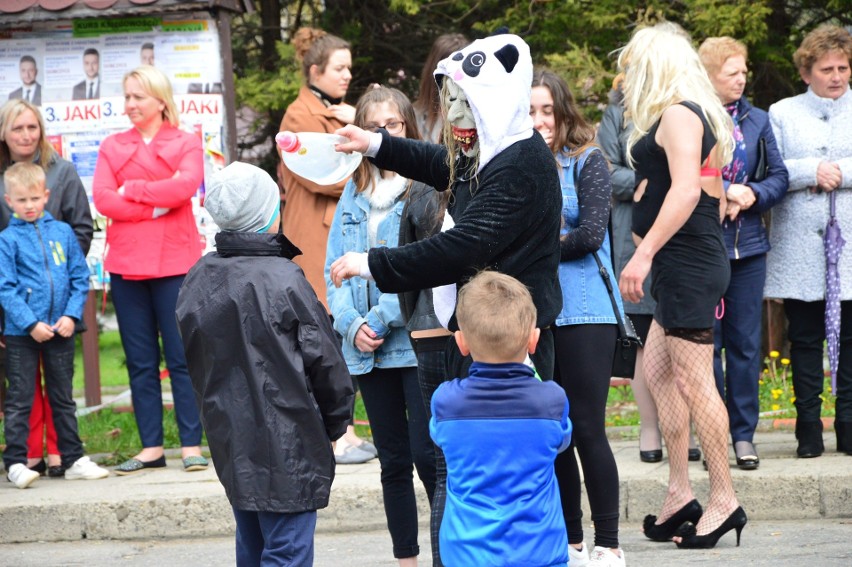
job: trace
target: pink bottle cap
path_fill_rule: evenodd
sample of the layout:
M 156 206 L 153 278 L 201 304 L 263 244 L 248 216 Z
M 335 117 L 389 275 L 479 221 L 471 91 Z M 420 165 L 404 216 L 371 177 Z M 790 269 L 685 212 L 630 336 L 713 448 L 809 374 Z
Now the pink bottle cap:
M 298 150 L 301 146 L 300 140 L 295 133 L 288 131 L 282 131 L 275 135 L 275 141 L 278 147 L 283 151 L 288 153 L 292 153 Z

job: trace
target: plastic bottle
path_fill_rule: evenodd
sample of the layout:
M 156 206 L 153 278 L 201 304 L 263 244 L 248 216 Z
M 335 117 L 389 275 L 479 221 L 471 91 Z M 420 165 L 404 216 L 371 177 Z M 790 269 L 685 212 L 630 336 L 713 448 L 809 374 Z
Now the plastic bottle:
M 275 137 L 276 143 L 280 149 L 283 160 L 288 169 L 300 176 L 310 180 L 319 185 L 333 185 L 347 178 L 357 167 L 361 162 L 362 154 L 355 152 L 349 154 L 335 151 L 334 145 L 347 142 L 347 138 L 333 134 L 309 132 L 294 133 L 289 131 L 281 131 Z

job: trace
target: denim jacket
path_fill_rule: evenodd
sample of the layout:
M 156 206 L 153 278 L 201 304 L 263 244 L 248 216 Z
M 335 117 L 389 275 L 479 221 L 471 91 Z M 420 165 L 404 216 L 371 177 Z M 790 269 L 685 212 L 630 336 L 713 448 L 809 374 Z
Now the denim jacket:
M 578 259 L 560 262 L 558 269 L 559 282 L 563 292 L 563 307 L 555 322 L 557 326 L 584 324 L 617 324 L 611 301 L 593 254 L 590 253 Z M 576 175 L 576 180 L 589 153 L 597 149 L 591 148 L 578 157 L 568 157 L 561 153 L 557 154 L 557 160 L 562 169 L 560 175 L 563 203 L 562 210 L 563 226 L 560 234 L 563 236 L 580 225 L 580 216 L 579 203 L 575 186 L 575 168 L 580 162 Z M 612 265 L 610 235 L 608 230 L 597 253 L 609 274 L 618 308 L 622 318 L 624 315 L 622 301 Z
M 369 247 L 368 238 L 369 200 L 361 193 L 356 193 L 354 181 L 350 180 L 346 185 L 336 208 L 327 243 L 325 274 L 328 304 L 334 321 L 334 328 L 343 338 L 342 350 L 350 373 L 354 375 L 363 375 L 377 368 L 416 367 L 416 360 L 401 313 L 398 295 L 393 293 L 382 293 L 374 282 L 355 277 L 345 280 L 339 289 L 334 286 L 330 278 L 330 266 L 333 261 L 350 251 L 367 252 Z M 394 247 L 398 245 L 400 221 L 405 201 L 399 198 L 377 228 L 377 246 Z M 355 347 L 354 340 L 358 330 L 365 322 L 384 342 L 375 352 L 363 353 Z

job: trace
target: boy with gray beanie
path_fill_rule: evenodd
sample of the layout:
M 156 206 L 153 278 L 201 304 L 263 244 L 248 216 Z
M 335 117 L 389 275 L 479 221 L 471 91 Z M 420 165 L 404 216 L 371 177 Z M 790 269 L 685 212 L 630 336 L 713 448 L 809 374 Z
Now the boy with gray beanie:
M 316 510 L 327 507 L 335 464 L 331 442 L 343 435 L 351 415 L 354 392 L 342 353 L 326 312 L 299 267 L 290 260 L 301 252 L 279 231 L 279 187 L 265 171 L 248 164 L 235 162 L 214 175 L 209 182 L 204 205 L 221 230 L 215 237 L 217 251 L 203 257 L 188 273 L 178 296 L 176 313 L 190 375 L 217 474 L 236 515 L 236 565 L 312 565 Z

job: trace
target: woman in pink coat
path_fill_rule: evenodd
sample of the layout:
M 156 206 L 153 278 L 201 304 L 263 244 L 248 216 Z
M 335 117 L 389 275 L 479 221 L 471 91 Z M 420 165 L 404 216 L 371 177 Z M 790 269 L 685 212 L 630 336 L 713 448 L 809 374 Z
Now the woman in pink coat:
M 185 275 L 201 254 L 201 246 L 193 215 L 191 201 L 203 179 L 203 159 L 201 139 L 178 129 L 178 116 L 169 81 L 162 72 L 151 66 L 141 66 L 124 77 L 125 111 L 134 127 L 127 131 L 109 136 L 102 142 L 94 176 L 93 191 L 95 207 L 109 219 L 105 267 L 111 276 L 112 296 L 126 358 L 135 415 L 143 448 L 138 454 L 116 468 L 116 474 L 127 475 L 148 468 L 164 467 L 162 395 L 160 381 L 160 335 L 170 379 L 185 471 L 200 470 L 208 466 L 200 451 L 202 429 L 175 320 L 176 298 Z

